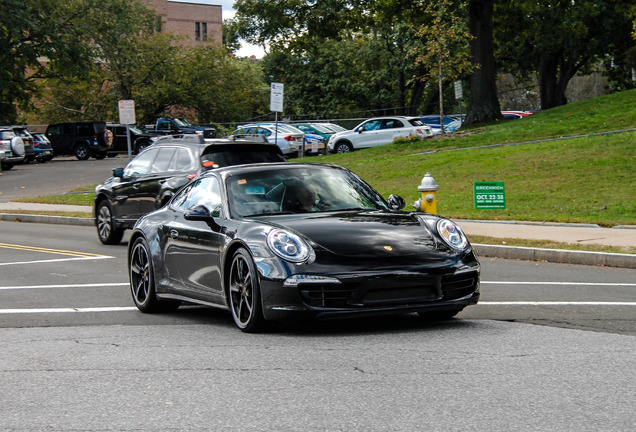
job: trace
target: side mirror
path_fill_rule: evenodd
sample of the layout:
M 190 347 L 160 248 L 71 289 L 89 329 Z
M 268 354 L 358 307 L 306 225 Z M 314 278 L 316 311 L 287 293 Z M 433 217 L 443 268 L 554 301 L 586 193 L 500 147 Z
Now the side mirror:
M 362 128 L 364 127 L 359 127 L 356 131 L 360 134 L 362 133 L 364 129 Z
M 209 222 L 214 220 L 206 206 L 202 205 L 196 205 L 189 208 L 184 215 L 184 219 L 191 221 L 200 221 Z
M 123 178 L 124 169 L 122 168 L 114 168 L 112 172 L 114 177 Z
M 402 210 L 405 206 L 406 204 L 404 198 L 398 195 L 392 194 L 391 194 L 388 199 L 389 207 L 393 210 Z

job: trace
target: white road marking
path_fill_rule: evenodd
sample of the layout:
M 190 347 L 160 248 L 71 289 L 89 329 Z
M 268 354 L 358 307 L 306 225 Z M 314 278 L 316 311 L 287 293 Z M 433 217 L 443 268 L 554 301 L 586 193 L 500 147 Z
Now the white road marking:
M 551 281 L 545 282 L 541 282 L 533 281 L 535 282 L 525 281 L 480 281 L 481 284 L 489 284 L 493 285 L 497 284 L 502 285 L 556 285 L 579 286 L 635 286 L 636 288 L 636 283 L 616 283 L 594 282 L 557 282 Z
M 512 301 L 508 302 L 502 301 L 481 301 L 476 305 L 489 306 L 636 306 L 636 302 L 603 302 L 581 301 Z
M 29 264 L 52 263 L 72 261 L 98 260 L 99 259 L 110 259 L 116 257 L 108 256 L 91 256 L 93 257 L 70 258 L 60 259 L 44 260 L 24 261 L 18 262 L 14 262 L 0 263 L 0 266 L 18 265 Z
M 110 287 L 129 286 L 129 283 L 110 283 L 88 284 L 60 285 L 42 285 L 20 286 L 14 286 L 0 287 L 0 290 L 12 290 L 35 289 L 50 289 L 73 288 L 82 288 L 105 287 Z
M 636 306 L 636 302 L 613 302 L 591 301 L 480 301 L 477 306 L 596 306 L 626 306 L 631 307 Z M 136 311 L 137 307 L 125 307 L 55 308 L 11 309 L 0 309 L 0 315 L 11 314 L 65 313 L 89 313 L 112 312 L 121 312 Z M 481 284 L 518 285 L 557 285 L 580 286 L 636 286 L 636 283 L 605 283 L 601 282 L 597 283 L 579 282 L 532 282 L 510 281 L 482 281 Z M 0 287 L 0 290 L 56 289 L 79 288 L 114 287 L 120 287 L 129 286 L 129 283 L 98 283 L 84 284 L 50 285 L 10 286 L 4 287 Z

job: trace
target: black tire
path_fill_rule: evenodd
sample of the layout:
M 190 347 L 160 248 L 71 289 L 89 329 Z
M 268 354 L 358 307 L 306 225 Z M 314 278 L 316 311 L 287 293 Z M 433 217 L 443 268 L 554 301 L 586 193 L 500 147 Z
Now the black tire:
M 265 323 L 262 311 L 262 307 L 258 276 L 252 257 L 247 250 L 243 248 L 239 248 L 234 254 L 232 260 L 229 277 L 228 296 L 228 301 L 233 319 L 238 328 L 244 332 L 249 333 L 253 333 L 263 330 Z
M 151 142 L 146 141 L 142 141 L 137 144 L 136 143 L 135 153 L 138 154 L 146 148 L 151 145 Z
M 446 311 L 424 312 L 417 312 L 420 317 L 424 320 L 429 322 L 433 322 L 450 320 L 460 312 L 459 310 L 452 310 L 450 311 Z
M 348 153 L 352 151 L 353 151 L 353 149 L 352 145 L 348 142 L 344 141 L 340 141 L 335 144 L 334 148 L 334 152 L 337 153 Z
M 88 144 L 84 142 L 79 142 L 81 143 L 76 144 L 74 148 L 74 153 L 75 157 L 79 160 L 85 160 L 89 159 L 90 155 L 90 152 Z
M 113 215 L 112 208 L 107 200 L 103 200 L 99 202 L 96 211 L 96 222 L 98 237 L 103 244 L 109 245 L 120 244 L 125 229 L 120 228 L 116 228 L 113 219 Z
M 175 310 L 179 307 L 181 302 L 172 300 L 162 301 L 158 300 L 156 296 L 154 270 L 148 245 L 146 241 L 143 237 L 138 237 L 133 244 L 129 258 L 129 273 L 131 293 L 134 303 L 139 310 L 145 313 L 150 313 L 171 311 Z
M 2 163 L 1 165 L 1 169 L 4 171 L 8 171 L 12 169 L 14 165 L 13 163 Z

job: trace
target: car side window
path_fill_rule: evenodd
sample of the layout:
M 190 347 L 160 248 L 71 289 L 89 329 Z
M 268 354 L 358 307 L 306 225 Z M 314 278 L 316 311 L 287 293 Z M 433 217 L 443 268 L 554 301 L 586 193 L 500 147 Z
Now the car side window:
M 75 133 L 74 126 L 75 125 L 69 124 L 64 124 L 62 127 L 62 133 L 65 135 L 72 135 Z
M 60 135 L 61 131 L 61 126 L 59 125 L 53 125 L 55 126 L 50 126 L 47 130 L 47 134 L 53 136 L 55 136 Z
M 399 121 L 394 119 L 390 119 L 388 120 L 384 120 L 383 122 L 382 129 L 386 129 L 399 128 L 403 127 L 403 124 Z
M 157 152 L 157 149 L 154 148 L 142 153 L 134 159 L 128 164 L 124 170 L 124 177 L 133 177 L 137 175 L 141 175 L 145 174 L 149 172 L 151 163 Z
M 88 124 L 78 124 L 77 127 L 77 134 L 81 136 L 91 135 L 92 132 Z
M 374 121 L 370 121 L 366 123 L 362 126 L 363 130 L 367 131 L 371 131 L 380 129 L 381 127 L 381 122 L 380 120 L 376 120 Z
M 171 163 L 167 171 L 188 171 L 194 169 L 193 160 L 189 151 L 185 148 L 177 148 Z
M 150 172 L 155 173 L 167 172 L 169 170 L 169 166 L 172 161 L 176 148 L 165 147 L 159 149 L 156 157 L 154 158 Z
M 219 182 L 215 177 L 204 177 L 195 181 L 185 188 L 177 195 L 173 201 L 173 207 L 178 210 L 184 212 L 194 206 L 201 205 L 205 206 L 210 212 L 211 216 L 215 217 L 219 217 L 221 212 L 222 204 Z

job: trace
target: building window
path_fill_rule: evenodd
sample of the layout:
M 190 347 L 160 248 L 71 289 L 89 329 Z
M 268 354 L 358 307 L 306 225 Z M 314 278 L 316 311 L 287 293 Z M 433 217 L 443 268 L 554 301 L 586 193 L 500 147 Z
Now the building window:
M 195 22 L 195 40 L 201 40 L 201 23 L 199 22 Z
M 202 40 L 206 41 L 207 39 L 207 23 L 202 23 Z

